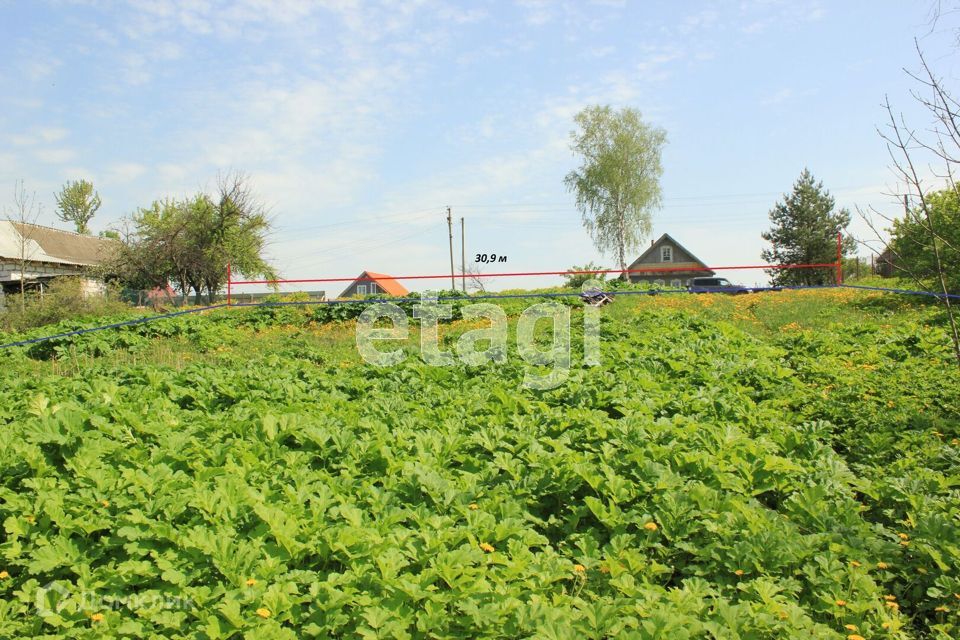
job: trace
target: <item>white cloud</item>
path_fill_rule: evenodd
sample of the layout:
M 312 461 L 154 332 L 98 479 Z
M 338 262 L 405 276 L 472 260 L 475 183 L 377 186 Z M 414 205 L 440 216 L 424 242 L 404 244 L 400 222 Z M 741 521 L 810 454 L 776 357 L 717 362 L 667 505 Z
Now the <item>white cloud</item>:
M 145 174 L 147 169 L 144 165 L 132 162 L 113 164 L 107 170 L 108 179 L 112 182 L 127 182 L 135 180 Z
M 588 47 L 586 51 L 587 55 L 597 58 L 603 58 L 609 56 L 615 52 L 616 48 L 610 44 L 605 46 Z
M 547 0 L 518 0 L 517 3 L 525 12 L 525 20 L 527 24 L 535 26 L 544 25 L 554 17 L 551 9 L 553 5 Z
M 719 24 L 720 13 L 714 9 L 706 9 L 687 16 L 682 21 L 678 30 L 682 34 L 688 35 L 701 30 L 707 30 L 715 27 Z
M 69 134 L 66 129 L 58 127 L 36 127 L 25 133 L 11 135 L 9 139 L 11 143 L 16 146 L 31 146 L 46 143 L 52 143 L 57 142 L 65 138 Z
M 37 130 L 37 134 L 40 139 L 45 142 L 50 143 L 56 142 L 66 137 L 68 133 L 66 129 L 58 127 L 43 127 Z
M 789 88 L 783 88 L 761 99 L 761 104 L 766 105 L 773 105 L 783 103 L 794 96 L 794 91 Z
M 815 89 L 809 89 L 800 91 L 787 87 L 780 89 L 761 98 L 760 103 L 764 106 L 771 106 L 805 98 L 815 95 L 818 91 Z
M 33 152 L 33 156 L 42 162 L 52 164 L 64 164 L 76 157 L 76 153 L 72 149 L 64 148 L 51 148 L 49 149 L 38 149 Z
M 439 15 L 442 19 L 451 21 L 456 24 L 472 24 L 480 22 L 487 18 L 488 14 L 485 10 L 476 8 L 467 9 L 454 5 L 442 7 L 439 11 Z
M 152 76 L 147 67 L 147 61 L 145 57 L 136 53 L 132 53 L 123 56 L 120 61 L 121 65 L 121 72 L 125 81 L 129 84 L 135 86 L 143 85 L 150 81 Z
M 63 63 L 60 59 L 53 57 L 49 57 L 45 59 L 35 59 L 27 61 L 23 66 L 24 71 L 28 77 L 34 80 L 38 80 L 46 78 L 54 73 Z

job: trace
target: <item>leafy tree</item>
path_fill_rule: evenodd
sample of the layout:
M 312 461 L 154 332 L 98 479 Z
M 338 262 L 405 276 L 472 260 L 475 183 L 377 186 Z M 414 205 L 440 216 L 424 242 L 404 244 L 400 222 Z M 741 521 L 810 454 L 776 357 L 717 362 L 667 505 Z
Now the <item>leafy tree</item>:
M 584 225 L 598 250 L 616 255 L 620 270 L 627 269 L 626 254 L 639 246 L 651 232 L 651 212 L 661 204 L 660 178 L 662 174 L 661 151 L 666 141 L 665 131 L 644 122 L 638 109 L 626 108 L 616 111 L 609 106 L 590 106 L 576 115 L 575 120 L 578 130 L 571 133 L 571 149 L 582 159 L 580 167 L 566 175 L 565 182 L 567 188 L 576 194 L 576 204 L 582 215 Z
M 210 303 L 226 281 L 226 267 L 229 262 L 234 273 L 249 277 L 277 278 L 276 272 L 263 256 L 270 225 L 265 209 L 253 195 L 243 175 L 230 175 L 219 178 L 217 195 L 201 193 L 189 199 L 156 201 L 150 207 L 138 210 L 132 217 L 132 229 L 123 240 L 115 262 L 108 267 L 125 285 L 136 288 L 152 288 L 172 282 L 185 296 L 194 291 L 196 304 L 202 303 L 204 293 Z
M 69 181 L 64 185 L 59 194 L 55 194 L 57 205 L 57 217 L 64 222 L 73 222 L 78 233 L 88 234 L 90 221 L 101 205 L 101 200 L 98 194 L 94 189 L 92 183 L 85 180 Z
M 607 268 L 590 262 L 580 266 L 575 265 L 567 270 L 568 275 L 564 275 L 565 282 L 565 286 L 571 288 L 580 288 L 586 281 L 593 280 L 603 281 L 606 277 L 606 273 L 598 273 L 594 274 L 586 273 L 579 273 L 577 272 L 598 271 L 603 271 Z
M 850 223 L 850 214 L 845 208 L 835 212 L 835 200 L 823 186 L 822 182 L 817 182 L 808 169 L 804 169 L 793 187 L 793 191 L 775 204 L 769 215 L 773 227 L 760 235 L 772 244 L 772 248 L 762 250 L 762 258 L 772 264 L 814 264 L 835 263 L 837 258 L 837 234 L 843 232 Z M 823 285 L 835 282 L 835 270 L 830 268 L 767 269 L 773 285 L 784 286 Z M 855 247 L 854 241 L 847 236 L 842 243 L 842 256 L 851 253 Z
M 902 219 L 894 219 L 889 246 L 893 254 L 893 263 L 896 269 L 917 282 L 923 289 L 937 290 L 939 276 L 942 271 L 948 289 L 954 293 L 960 292 L 960 187 L 927 193 L 925 197 L 925 202 L 931 223 L 937 231 L 932 240 L 926 217 L 918 206 L 911 208 Z M 934 250 L 935 242 L 939 255 L 939 265 Z
M 891 168 L 901 184 L 899 196 L 916 205 L 906 213 L 907 227 L 895 232 L 912 242 L 902 243 L 900 248 L 917 254 L 897 266 L 909 268 L 912 261 L 924 273 L 932 274 L 930 278 L 914 278 L 922 287 L 933 281 L 948 320 L 950 337 L 956 361 L 960 366 L 960 327 L 954 305 L 949 295 L 951 288 L 956 286 L 956 269 L 951 257 L 958 251 L 956 228 L 945 211 L 933 211 L 935 202 L 944 210 L 955 210 L 951 196 L 938 203 L 938 197 L 930 197 L 947 185 L 955 187 L 955 177 L 960 166 L 960 106 L 952 88 L 928 64 L 917 40 L 915 45 L 922 69 L 917 73 L 907 72 L 908 76 L 920 85 L 920 90 L 911 92 L 916 101 L 926 110 L 930 123 L 920 127 L 910 126 L 905 117 L 894 110 L 888 98 L 885 102 L 888 123 L 885 129 L 877 129 L 886 146 L 891 159 Z M 883 240 L 870 216 L 860 213 L 876 236 Z M 931 181 L 922 167 L 927 167 L 935 179 Z M 917 230 L 925 231 L 925 239 L 918 234 Z

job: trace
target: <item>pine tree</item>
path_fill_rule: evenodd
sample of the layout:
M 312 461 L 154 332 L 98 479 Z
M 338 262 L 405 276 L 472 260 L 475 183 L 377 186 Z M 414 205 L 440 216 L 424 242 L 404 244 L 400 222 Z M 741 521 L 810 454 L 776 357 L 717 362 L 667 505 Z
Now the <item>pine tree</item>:
M 834 212 L 835 201 L 820 181 L 816 181 L 808 169 L 804 169 L 793 187 L 793 191 L 775 204 L 769 215 L 773 227 L 760 235 L 772 244 L 772 248 L 762 250 L 762 258 L 770 264 L 814 264 L 835 263 L 837 258 L 837 234 L 842 232 L 850 223 L 850 212 L 844 208 Z M 824 285 L 834 282 L 835 270 L 830 268 L 767 269 L 773 285 L 784 286 Z M 850 238 L 845 238 L 842 247 L 843 256 L 853 251 L 855 242 Z

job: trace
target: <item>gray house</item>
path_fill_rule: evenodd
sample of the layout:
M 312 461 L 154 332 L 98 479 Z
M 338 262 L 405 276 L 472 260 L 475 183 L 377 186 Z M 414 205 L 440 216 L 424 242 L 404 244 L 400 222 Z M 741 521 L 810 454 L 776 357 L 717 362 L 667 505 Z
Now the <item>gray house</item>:
M 41 288 L 55 278 L 61 276 L 81 276 L 84 290 L 90 293 L 102 291 L 103 285 L 91 273 L 94 267 L 104 262 L 117 245 L 114 240 L 83 235 L 39 225 L 0 220 L 0 292 L 19 292 L 21 278 L 28 288 Z
M 664 233 L 658 240 L 652 242 L 650 247 L 628 267 L 630 281 L 635 283 L 644 282 L 665 287 L 676 288 L 687 287 L 691 278 L 712 276 L 716 273 L 669 235 Z
M 896 275 L 900 269 L 898 258 L 890 247 L 886 247 L 884 251 L 879 254 L 874 261 L 873 269 L 876 274 L 885 277 L 892 277 Z

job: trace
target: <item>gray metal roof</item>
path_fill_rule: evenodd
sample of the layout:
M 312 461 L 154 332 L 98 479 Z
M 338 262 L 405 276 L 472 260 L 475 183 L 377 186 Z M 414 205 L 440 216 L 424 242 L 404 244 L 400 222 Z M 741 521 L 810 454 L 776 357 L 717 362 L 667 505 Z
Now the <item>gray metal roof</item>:
M 115 240 L 83 235 L 39 225 L 21 223 L 12 221 L 0 221 L 0 258 L 18 260 L 22 257 L 32 262 L 78 265 L 94 265 L 102 263 L 115 245 Z

